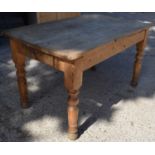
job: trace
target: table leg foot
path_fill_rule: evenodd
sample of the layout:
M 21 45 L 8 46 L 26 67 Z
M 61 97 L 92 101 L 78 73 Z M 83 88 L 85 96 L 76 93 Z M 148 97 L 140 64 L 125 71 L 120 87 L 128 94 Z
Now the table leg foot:
M 76 140 L 78 137 L 78 133 L 68 133 L 68 138 L 71 140 Z
M 21 103 L 21 108 L 26 109 L 30 107 L 28 103 Z
M 133 87 L 136 87 L 138 84 L 139 83 L 135 81 L 131 81 L 130 85 Z
M 78 116 L 79 110 L 78 106 L 79 102 L 78 96 L 79 92 L 77 91 L 71 91 L 69 92 L 68 105 L 68 133 L 69 139 L 73 140 L 77 139 L 78 135 Z

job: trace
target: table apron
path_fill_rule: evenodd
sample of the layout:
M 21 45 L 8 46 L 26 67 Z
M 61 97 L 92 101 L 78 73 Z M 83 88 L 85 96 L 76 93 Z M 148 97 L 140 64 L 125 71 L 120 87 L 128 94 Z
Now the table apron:
M 20 47 L 20 51 L 19 52 L 29 58 L 37 60 L 52 67 L 53 67 L 58 70 L 64 72 L 65 70 L 66 65 L 68 64 L 72 64 L 72 62 L 69 62 L 62 60 L 61 59 L 51 55 L 45 53 L 40 50 L 34 48 L 30 46 L 29 46 L 21 41 L 15 40 L 15 42 L 17 42 Z
M 111 42 L 100 46 L 87 52 L 83 57 L 81 60 L 81 65 L 82 70 L 85 70 L 107 59 L 119 53 L 133 45 L 143 40 L 144 40 L 146 34 L 146 30 L 142 30 L 144 31 L 137 32 L 127 36 L 116 39 Z

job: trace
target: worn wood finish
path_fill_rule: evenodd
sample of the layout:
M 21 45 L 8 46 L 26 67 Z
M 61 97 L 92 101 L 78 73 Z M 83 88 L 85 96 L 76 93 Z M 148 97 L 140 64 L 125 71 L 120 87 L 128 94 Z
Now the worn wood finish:
M 78 136 L 78 113 L 79 109 L 78 108 L 79 100 L 78 96 L 79 94 L 79 90 L 82 84 L 82 78 L 83 74 L 81 69 L 77 67 L 79 66 L 75 64 L 68 64 L 65 66 L 64 75 L 64 83 L 66 88 L 68 92 L 69 97 L 68 98 L 68 126 L 69 138 L 73 140 L 77 138 Z
M 13 40 L 10 40 L 10 43 L 12 51 L 12 57 L 15 64 L 16 70 L 17 79 L 19 91 L 20 95 L 21 105 L 23 108 L 27 108 L 29 107 L 28 102 L 27 84 L 25 73 L 25 59 L 26 57 L 19 52 L 22 50 L 22 49 L 20 45 L 21 44 L 17 44 L 19 43 Z
M 27 88 L 25 77 L 25 72 L 24 68 L 25 62 L 25 56 L 39 61 L 57 69 L 64 72 L 64 83 L 68 93 L 68 131 L 70 139 L 76 139 L 78 136 L 78 111 L 79 97 L 78 97 L 82 84 L 83 72 L 88 69 L 105 60 L 121 52 L 131 46 L 135 44 L 137 45 L 137 53 L 134 68 L 132 81 L 132 85 L 136 85 L 140 73 L 141 67 L 141 61 L 145 46 L 146 42 L 147 34 L 150 24 L 137 24 L 137 22 L 122 21 L 113 19 L 106 17 L 102 19 L 95 16 L 94 18 L 86 17 L 80 17 L 75 20 L 70 20 L 51 24 L 35 25 L 12 30 L 5 33 L 6 35 L 10 37 L 13 56 L 14 61 L 17 69 L 17 76 L 19 88 L 21 99 L 22 107 L 27 107 Z M 111 25 L 116 24 L 116 26 L 114 29 Z
M 145 35 L 143 39 L 144 40 L 142 40 L 136 44 L 136 49 L 137 53 L 136 54 L 134 66 L 132 79 L 131 84 L 133 87 L 137 86 L 138 82 L 138 79 L 140 75 L 142 65 L 142 61 L 144 53 L 144 49 L 146 45 L 147 42 L 148 30 L 145 31 Z
M 89 51 L 87 51 L 83 57 L 82 69 L 85 70 L 107 59 L 119 53 L 133 45 L 140 41 L 144 39 L 145 35 L 145 30 L 144 30 L 133 33 L 129 35 L 116 39 L 109 43 L 101 45 L 96 48 L 92 49 Z
M 25 42 L 30 45 L 38 47 L 46 53 L 50 54 L 50 55 L 65 59 L 71 61 L 78 59 L 84 56 L 87 51 L 92 51 L 90 50 L 98 48 L 101 46 L 123 37 L 127 36 L 133 33 L 138 31 L 143 30 L 150 25 L 139 22 L 135 22 L 129 21 L 124 21 L 106 17 L 105 18 L 98 16 L 92 17 L 83 16 L 72 19 L 64 21 L 52 23 L 45 23 L 36 25 L 32 25 L 15 29 L 5 33 L 9 36 L 12 36 L 17 39 L 19 39 Z

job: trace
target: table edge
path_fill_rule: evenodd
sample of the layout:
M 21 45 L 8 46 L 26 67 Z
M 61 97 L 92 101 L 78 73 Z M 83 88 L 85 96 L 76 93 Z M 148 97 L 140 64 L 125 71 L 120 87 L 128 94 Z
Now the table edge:
M 149 25 L 142 28 L 137 28 L 139 29 L 132 31 L 130 34 L 130 32 L 112 39 L 112 40 L 106 42 L 89 49 L 84 52 L 80 52 L 76 55 L 74 57 L 70 57 L 69 58 L 68 53 L 67 53 L 63 55 L 62 55 L 57 51 L 59 50 L 53 49 L 49 49 L 44 47 L 38 46 L 40 45 L 33 44 L 29 42 L 23 40 L 11 35 L 6 31 L 2 32 L 2 35 L 9 38 L 10 39 L 14 39 L 24 44 L 29 47 L 33 48 L 42 52 L 49 55 L 62 59 L 66 61 L 75 61 L 83 57 L 84 55 L 98 47 L 101 46 L 105 45 L 117 39 L 127 36 L 132 35 L 141 31 L 147 30 L 151 29 L 149 28 L 155 25 L 153 23 L 149 23 L 151 24 L 147 24 Z

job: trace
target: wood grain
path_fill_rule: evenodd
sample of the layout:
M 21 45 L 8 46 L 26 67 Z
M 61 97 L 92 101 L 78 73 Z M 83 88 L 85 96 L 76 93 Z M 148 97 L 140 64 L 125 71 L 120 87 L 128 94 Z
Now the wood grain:
M 25 72 L 25 59 L 26 57 L 19 52 L 22 50 L 22 49 L 20 45 L 17 41 L 11 40 L 10 39 L 10 43 L 12 51 L 12 57 L 15 64 L 16 69 L 17 81 L 20 95 L 21 105 L 23 108 L 27 108 L 29 107 L 28 103 L 28 99 L 27 84 Z
M 78 96 L 79 94 L 79 90 L 82 85 L 82 78 L 83 74 L 81 70 L 78 67 L 78 66 L 71 64 L 69 64 L 65 66 L 64 79 L 64 83 L 66 88 L 68 92 L 68 125 L 68 135 L 71 140 L 73 140 L 77 139 L 78 135 L 78 115 L 79 107 L 78 109 L 79 100 Z
M 90 50 L 106 44 L 115 40 L 119 39 L 121 37 L 129 35 L 134 32 L 136 32 L 144 29 L 150 27 L 150 24 L 147 24 L 135 21 L 127 21 L 112 19 L 108 17 L 93 17 L 81 16 L 74 19 L 70 19 L 70 20 L 52 23 L 47 23 L 35 25 L 28 26 L 12 30 L 6 32 L 6 36 L 7 35 L 14 38 L 19 39 L 30 44 L 34 47 L 36 46 L 43 50 L 50 55 L 55 56 L 69 60 L 74 60 L 78 59 L 84 55 L 86 51 L 90 51 Z
M 99 16 L 89 17 L 79 17 L 75 19 L 61 22 L 41 24 L 16 29 L 6 32 L 5 34 L 10 37 L 10 40 L 13 58 L 17 71 L 17 75 L 19 90 L 21 101 L 22 108 L 28 107 L 27 87 L 24 67 L 25 65 L 25 58 L 28 57 L 34 59 L 51 66 L 55 68 L 64 73 L 64 84 L 67 90 L 68 94 L 68 134 L 70 139 L 74 140 L 78 138 L 78 126 L 79 98 L 78 96 L 82 85 L 83 73 L 84 71 L 109 58 L 115 55 L 120 53 L 131 46 L 136 44 L 137 48 L 137 52 L 135 60 L 132 81 L 132 85 L 136 86 L 140 74 L 142 59 L 150 25 L 137 22 L 126 21 L 112 19 L 108 17 L 102 18 L 97 17 Z M 113 23 L 115 26 L 114 28 Z
M 107 44 L 105 44 L 103 45 L 86 52 L 84 56 L 81 60 L 82 62 L 82 66 L 83 70 L 85 70 L 111 57 L 123 51 L 133 45 L 142 40 L 145 36 L 145 30 L 143 31 L 137 32 L 121 38 L 117 39 Z
M 139 77 L 140 75 L 141 70 L 142 66 L 142 61 L 144 53 L 144 49 L 146 45 L 147 41 L 148 34 L 148 30 L 145 31 L 145 35 L 143 39 L 144 40 L 142 40 L 136 44 L 136 49 L 137 53 L 136 53 L 134 66 L 132 79 L 131 84 L 131 86 L 135 87 L 136 85 L 137 87 Z

